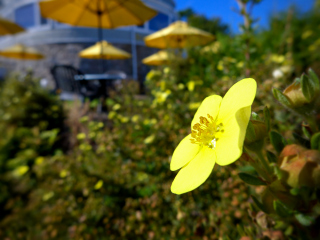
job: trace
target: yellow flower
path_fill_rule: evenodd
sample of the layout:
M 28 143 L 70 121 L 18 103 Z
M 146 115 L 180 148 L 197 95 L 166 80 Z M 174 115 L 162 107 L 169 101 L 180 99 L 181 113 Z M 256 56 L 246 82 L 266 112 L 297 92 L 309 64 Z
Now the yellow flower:
M 188 90 L 191 92 L 194 90 L 195 86 L 196 85 L 194 81 L 189 81 L 187 84 Z
M 193 190 L 202 184 L 209 176 L 215 164 L 216 163 L 223 166 L 230 164 L 237 160 L 241 155 L 247 127 L 251 113 L 251 106 L 255 96 L 257 87 L 254 79 L 249 78 L 240 81 L 232 86 L 223 98 L 217 95 L 210 96 L 205 99 L 197 111 L 191 123 L 192 133 L 183 139 L 173 153 L 170 169 L 174 171 L 181 169 L 175 178 L 170 189 L 173 193 L 180 194 Z
M 272 54 L 271 59 L 272 62 L 278 63 L 282 63 L 285 59 L 286 58 L 282 55 Z
M 22 176 L 27 172 L 29 171 L 29 167 L 27 166 L 21 166 L 17 168 L 16 168 L 14 172 L 15 175 L 18 176 Z
M 138 122 L 140 118 L 139 115 L 134 115 L 131 119 L 132 122 L 137 123 Z
M 153 135 L 151 135 L 144 140 L 145 145 L 146 144 L 149 144 L 153 142 L 155 138 L 155 137 L 154 133 Z
M 120 104 L 116 104 L 113 106 L 113 110 L 116 111 L 120 109 L 121 107 L 121 105 Z
M 100 180 L 95 184 L 94 189 L 96 190 L 100 189 L 103 185 L 103 181 L 101 180 Z
M 38 165 L 42 164 L 44 160 L 44 157 L 40 156 L 35 159 L 35 163 Z
M 198 109 L 201 104 L 201 102 L 194 102 L 196 103 L 191 103 L 189 104 L 189 108 L 190 110 L 194 110 Z
M 84 140 L 86 138 L 86 134 L 84 133 L 81 133 L 77 134 L 77 139 L 80 140 Z
M 64 169 L 64 170 L 61 171 L 60 174 L 59 174 L 61 178 L 65 178 L 68 174 L 68 171 Z

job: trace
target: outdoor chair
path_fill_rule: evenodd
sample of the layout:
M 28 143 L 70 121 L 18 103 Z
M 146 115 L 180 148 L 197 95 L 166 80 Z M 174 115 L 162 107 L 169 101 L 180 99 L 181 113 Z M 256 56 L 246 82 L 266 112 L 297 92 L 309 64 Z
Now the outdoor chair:
M 108 88 L 110 91 L 110 89 L 114 91 L 118 90 L 122 88 L 122 81 L 128 78 L 126 73 L 122 71 L 116 70 L 110 70 L 104 73 L 107 74 L 114 76 L 114 80 L 108 83 Z
M 52 74 L 56 84 L 56 92 L 61 92 L 60 98 L 63 100 L 73 100 L 77 98 L 82 100 L 87 97 L 91 100 L 98 97 L 99 89 L 99 83 L 92 81 L 76 81 L 74 78 L 75 75 L 84 75 L 81 71 L 69 65 L 55 65 L 51 70 L 51 74 Z

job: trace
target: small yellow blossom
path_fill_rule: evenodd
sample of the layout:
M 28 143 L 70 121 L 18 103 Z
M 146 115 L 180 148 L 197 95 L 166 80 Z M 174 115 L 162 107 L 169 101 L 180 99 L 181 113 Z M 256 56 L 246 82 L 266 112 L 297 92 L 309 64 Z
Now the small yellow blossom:
M 154 80 L 156 80 L 161 77 L 161 72 L 157 70 L 151 70 L 146 76 L 146 81 L 148 82 Z
M 17 176 L 23 176 L 27 171 L 28 173 L 29 167 L 27 166 L 19 166 L 19 167 L 15 169 L 14 174 Z
M 153 125 L 155 125 L 157 123 L 157 119 L 153 118 L 150 120 L 150 124 Z
M 61 178 L 65 178 L 68 174 L 68 171 L 66 170 L 62 170 L 59 175 L 60 175 Z
M 108 115 L 108 118 L 111 119 L 116 118 L 114 117 L 118 114 L 114 111 L 110 111 Z
M 162 80 L 160 83 L 160 87 L 161 91 L 165 91 L 166 89 L 166 82 Z
M 44 159 L 44 157 L 40 156 L 36 158 L 35 161 L 36 165 L 39 165 L 43 163 Z
M 82 122 L 83 123 L 88 121 L 89 119 L 89 117 L 88 116 L 84 116 L 80 118 L 80 122 Z
M 121 122 L 121 123 L 125 123 L 129 122 L 129 118 L 124 116 L 119 116 L 119 118 Z
M 84 133 L 81 133 L 77 134 L 77 139 L 80 140 L 84 140 L 86 138 L 86 134 Z
M 165 102 L 167 98 L 171 93 L 171 91 L 167 89 L 165 92 L 160 92 L 162 91 L 156 92 L 155 93 L 155 97 L 156 97 L 154 101 L 157 103 L 161 103 Z
M 143 122 L 144 125 L 149 125 L 150 124 L 150 120 L 149 119 L 145 119 Z
M 201 102 L 197 102 L 193 103 L 190 103 L 189 105 L 189 109 L 192 110 L 198 109 L 201 104 Z
M 223 61 L 221 59 L 218 63 L 217 69 L 221 71 L 224 69 Z
M 215 42 L 205 47 L 200 51 L 203 53 L 211 52 L 214 53 L 218 53 L 219 50 L 221 46 L 220 42 L 216 41 Z
M 285 58 L 286 57 L 282 55 L 272 54 L 271 59 L 271 61 L 276 63 L 280 63 L 284 62 Z
M 54 192 L 52 191 L 50 192 L 49 192 L 43 195 L 42 199 L 43 201 L 47 201 L 54 196 Z
M 144 144 L 149 144 L 153 142 L 155 138 L 155 137 L 154 133 L 153 135 L 151 135 L 144 140 Z
M 183 90 L 185 86 L 183 85 L 185 84 L 180 83 L 179 85 L 178 83 L 178 88 L 179 90 Z
M 163 71 L 165 74 L 169 74 L 171 71 L 172 70 L 168 67 L 165 67 Z
M 96 190 L 100 189 L 103 185 L 103 181 L 101 180 L 100 180 L 95 184 L 94 189 Z
M 243 68 L 244 64 L 244 63 L 245 62 L 241 61 L 236 64 L 237 68 Z
M 171 188 L 172 193 L 180 194 L 191 191 L 204 183 L 211 173 L 215 164 L 216 163 L 223 166 L 230 164 L 237 160 L 241 155 L 247 127 L 251 113 L 251 106 L 256 93 L 256 80 L 248 78 L 240 81 L 232 86 L 223 98 L 217 95 L 213 95 L 206 98 L 202 103 L 195 115 L 191 123 L 192 133 L 183 139 L 173 153 L 170 169 L 173 171 L 180 170 L 173 182 Z
M 190 92 L 194 91 L 195 86 L 195 82 L 194 81 L 190 81 L 187 83 L 187 87 Z
M 139 115 L 134 115 L 131 119 L 132 122 L 137 123 L 138 122 L 140 118 Z
M 120 109 L 121 107 L 121 105 L 120 104 L 116 104 L 113 106 L 113 110 L 116 111 Z

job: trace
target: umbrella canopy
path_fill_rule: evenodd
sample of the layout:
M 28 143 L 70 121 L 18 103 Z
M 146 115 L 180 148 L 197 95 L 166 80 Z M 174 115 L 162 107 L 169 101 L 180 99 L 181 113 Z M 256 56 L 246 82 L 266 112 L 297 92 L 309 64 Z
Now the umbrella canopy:
M 94 45 L 80 52 L 79 55 L 81 58 L 96 59 L 127 59 L 131 57 L 132 56 L 128 53 L 122 50 L 115 47 L 106 41 L 100 41 L 102 42 L 98 42 Z
M 25 31 L 24 30 L 24 29 L 18 25 L 12 22 L 7 20 L 0 17 L 0 34 L 1 36 L 10 34 L 14 34 Z
M 0 56 L 4 56 L 4 57 L 17 59 L 24 60 L 39 60 L 44 58 L 44 56 L 39 52 L 35 49 L 31 47 L 28 47 L 22 44 L 18 44 L 11 47 L 1 50 L 0 51 Z
M 152 18 L 157 14 L 157 12 L 143 4 L 140 0 L 76 0 L 72 1 L 64 0 L 48 0 L 40 2 L 41 13 L 43 17 L 50 18 L 65 23 L 76 26 L 107 28 L 115 28 L 120 26 L 135 25 L 140 25 Z
M 175 58 L 175 55 L 171 52 L 167 52 L 169 51 L 162 50 L 148 57 L 143 59 L 142 62 L 147 65 L 156 66 L 167 64 L 170 60 Z
M 144 39 L 147 46 L 157 48 L 180 48 L 191 47 L 200 45 L 204 45 L 208 43 L 214 39 L 214 36 L 211 34 L 202 30 L 189 26 L 186 22 L 180 21 L 176 21 L 167 27 L 163 29 L 148 36 Z

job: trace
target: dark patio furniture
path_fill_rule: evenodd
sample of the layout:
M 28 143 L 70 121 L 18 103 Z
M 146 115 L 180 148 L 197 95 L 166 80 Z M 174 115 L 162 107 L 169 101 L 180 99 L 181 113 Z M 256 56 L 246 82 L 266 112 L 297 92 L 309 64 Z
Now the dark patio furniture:
M 89 84 L 90 83 L 94 81 L 99 81 L 100 85 L 99 92 L 98 90 L 98 95 L 100 98 L 100 103 L 97 110 L 99 112 L 107 111 L 107 107 L 105 104 L 105 99 L 109 97 L 108 91 L 111 89 L 115 90 L 114 89 L 114 81 L 121 80 L 126 78 L 126 74 L 122 73 L 120 75 L 117 71 L 117 73 L 112 73 L 112 71 L 109 75 L 109 73 L 99 74 L 83 74 L 75 75 L 74 77 L 75 81 L 80 82 L 85 82 Z
M 80 71 L 72 66 L 66 65 L 57 65 L 50 69 L 56 84 L 56 92 L 61 92 L 60 99 L 67 100 L 71 100 L 77 97 L 81 99 L 88 97 L 91 100 L 95 98 L 99 97 L 99 91 L 100 87 L 99 82 L 95 81 L 87 82 L 89 81 L 76 81 L 74 76 L 81 76 L 85 75 Z
M 121 74 L 117 73 L 114 73 L 110 72 L 112 73 L 96 74 L 83 74 L 75 75 L 74 78 L 76 81 L 87 82 L 89 83 L 93 81 L 94 80 L 99 81 L 101 87 L 100 88 L 100 93 L 99 95 L 103 97 L 108 97 L 108 91 L 110 88 L 114 89 L 113 82 L 117 80 L 121 80 L 126 78 L 126 74 L 125 74 L 121 72 Z

